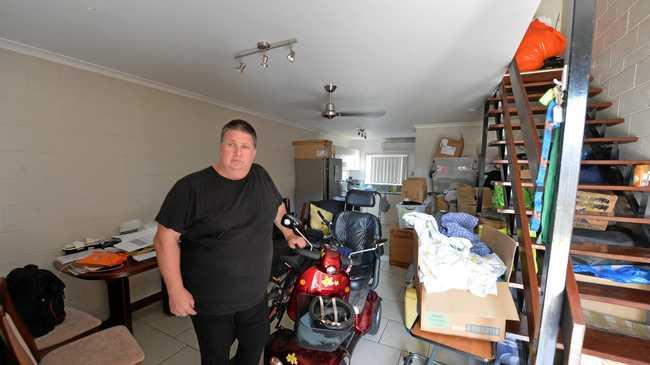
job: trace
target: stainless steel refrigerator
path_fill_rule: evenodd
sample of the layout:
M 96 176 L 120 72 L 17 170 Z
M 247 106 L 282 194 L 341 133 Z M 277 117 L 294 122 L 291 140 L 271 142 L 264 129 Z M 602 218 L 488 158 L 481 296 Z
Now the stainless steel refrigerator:
M 341 195 L 342 179 L 342 159 L 329 158 L 327 159 L 295 160 L 295 206 L 296 214 L 300 214 L 303 204 L 307 202 L 331 199 Z

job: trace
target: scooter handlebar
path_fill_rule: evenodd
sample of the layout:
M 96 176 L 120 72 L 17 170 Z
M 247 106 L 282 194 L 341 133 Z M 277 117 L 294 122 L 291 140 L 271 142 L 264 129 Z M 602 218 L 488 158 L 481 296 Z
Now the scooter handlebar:
M 302 248 L 295 248 L 294 251 L 300 255 L 311 259 L 317 260 L 321 257 L 320 252 L 321 251 L 314 251 Z

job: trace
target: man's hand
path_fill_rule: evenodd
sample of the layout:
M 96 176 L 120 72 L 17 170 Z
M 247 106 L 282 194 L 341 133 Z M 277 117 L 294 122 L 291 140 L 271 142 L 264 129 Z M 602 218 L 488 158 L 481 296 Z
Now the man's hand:
M 294 235 L 287 238 L 288 246 L 293 249 L 298 248 L 304 248 L 307 244 L 305 240 L 301 237 L 296 235 Z
M 180 288 L 173 291 L 168 292 L 169 297 L 169 301 L 170 311 L 176 316 L 181 316 L 196 315 L 197 313 L 194 308 L 194 301 L 193 297 L 190 292 L 184 288 Z

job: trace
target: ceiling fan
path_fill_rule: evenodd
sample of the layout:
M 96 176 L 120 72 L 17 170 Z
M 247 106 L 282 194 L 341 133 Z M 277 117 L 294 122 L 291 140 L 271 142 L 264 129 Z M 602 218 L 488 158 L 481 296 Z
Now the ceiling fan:
M 386 114 L 386 110 L 368 111 L 347 111 L 337 112 L 335 106 L 332 101 L 332 95 L 338 86 L 332 83 L 330 83 L 324 86 L 325 91 L 329 94 L 329 102 L 325 106 L 321 113 L 321 116 L 328 119 L 332 119 L 336 117 L 380 117 Z

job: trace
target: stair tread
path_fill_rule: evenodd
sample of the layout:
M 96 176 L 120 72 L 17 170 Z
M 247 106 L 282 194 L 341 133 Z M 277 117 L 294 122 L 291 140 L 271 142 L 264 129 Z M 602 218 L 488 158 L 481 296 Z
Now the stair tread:
M 513 208 L 498 208 L 495 210 L 499 213 L 504 214 L 515 214 L 515 209 Z M 526 210 L 526 214 L 529 216 L 533 214 L 533 211 L 531 210 Z
M 604 331 L 593 328 L 587 327 L 585 331 L 582 353 L 605 359 L 636 365 L 641 364 L 650 364 L 650 341 L 638 338 Z M 506 332 L 521 341 L 529 342 L 528 330 L 517 321 L 506 321 Z M 563 346 L 560 332 L 558 339 L 557 348 L 562 350 Z
M 529 100 L 535 100 L 535 101 L 542 97 L 545 93 L 546 92 L 531 92 L 527 94 Z M 590 87 L 589 92 L 589 96 L 592 97 L 601 93 L 602 92 L 602 88 L 596 87 Z M 491 101 L 493 102 L 500 101 L 501 97 L 497 96 L 487 97 L 487 101 Z M 508 95 L 508 101 L 512 101 L 514 100 L 514 96 L 512 95 Z
M 594 190 L 615 191 L 619 191 L 642 192 L 650 192 L 650 186 L 646 187 L 640 187 L 628 185 L 618 185 L 596 184 L 579 184 L 578 187 L 579 190 Z
M 615 222 L 627 223 L 638 224 L 650 224 L 650 217 L 636 216 L 622 216 L 612 215 L 610 216 L 606 215 L 590 214 L 576 213 L 575 216 L 576 218 L 598 220 L 602 221 Z
M 571 254 L 578 255 L 603 258 L 615 260 L 620 260 L 629 262 L 650 264 L 650 249 L 642 247 L 627 247 L 597 243 L 571 243 Z M 534 244 L 533 247 L 539 250 L 544 250 L 547 248 L 543 245 Z
M 586 109 L 597 110 L 602 110 L 611 107 L 614 103 L 607 101 L 603 102 L 589 102 Z M 530 107 L 533 114 L 541 114 L 546 113 L 547 107 L 539 103 L 531 103 Z M 488 110 L 488 115 L 493 116 L 498 115 L 502 113 L 502 108 L 493 109 L 493 108 Z M 516 105 L 508 108 L 510 114 L 516 114 L 517 110 Z
M 650 160 L 582 160 L 581 163 L 583 165 L 637 165 L 650 164 Z M 491 161 L 494 164 L 508 164 L 510 160 L 503 160 L 499 159 Z M 530 162 L 527 160 L 518 160 L 518 164 L 527 164 Z
M 575 218 L 584 219 L 600 220 L 601 221 L 616 222 L 638 224 L 650 224 L 650 217 L 632 216 L 625 216 L 588 214 L 584 214 L 575 212 Z M 510 207 L 508 208 L 496 208 L 497 213 L 506 214 L 515 214 L 515 209 Z M 532 216 L 533 212 L 534 211 L 526 209 L 526 216 Z
M 605 191 L 621 191 L 644 192 L 650 192 L 650 187 L 639 187 L 627 185 L 617 185 L 595 184 L 578 184 L 578 190 L 587 190 L 594 191 L 592 190 Z M 531 188 L 534 187 L 533 183 L 529 181 L 522 182 L 522 187 L 527 187 Z M 511 186 L 510 182 L 495 181 L 494 183 L 498 185 L 507 186 Z
M 585 333 L 582 353 L 602 358 L 629 364 L 650 364 L 650 341 L 642 339 L 608 332 L 591 328 L 587 328 Z
M 627 288 L 583 282 L 578 282 L 578 288 L 582 298 L 594 301 L 619 305 L 644 310 L 650 310 L 650 296 L 647 291 L 641 290 L 639 289 Z
M 617 136 L 615 137 L 603 137 L 583 138 L 583 144 L 594 144 L 598 143 L 609 144 L 620 144 L 637 142 L 639 137 L 633 136 Z M 507 141 L 503 140 L 495 140 L 489 142 L 488 146 L 496 146 L 507 145 Z M 516 146 L 524 145 L 524 140 L 515 140 L 514 142 Z
M 554 79 L 560 80 L 562 77 L 562 73 L 563 69 L 561 68 L 555 68 L 538 70 L 521 72 L 520 73 L 523 83 L 530 82 L 549 81 L 550 83 Z M 509 85 L 510 83 L 510 74 L 506 73 L 503 78 L 504 84 Z
M 600 125 L 612 126 L 617 125 L 624 123 L 624 118 L 614 118 L 612 119 L 604 119 L 586 120 L 584 125 L 591 125 L 595 126 Z M 495 124 L 488 125 L 488 130 L 493 131 L 505 128 L 504 124 L 500 123 Z M 543 122 L 537 122 L 535 126 L 539 129 L 543 129 L 545 125 Z M 513 130 L 520 130 L 520 125 L 518 124 L 512 124 Z

